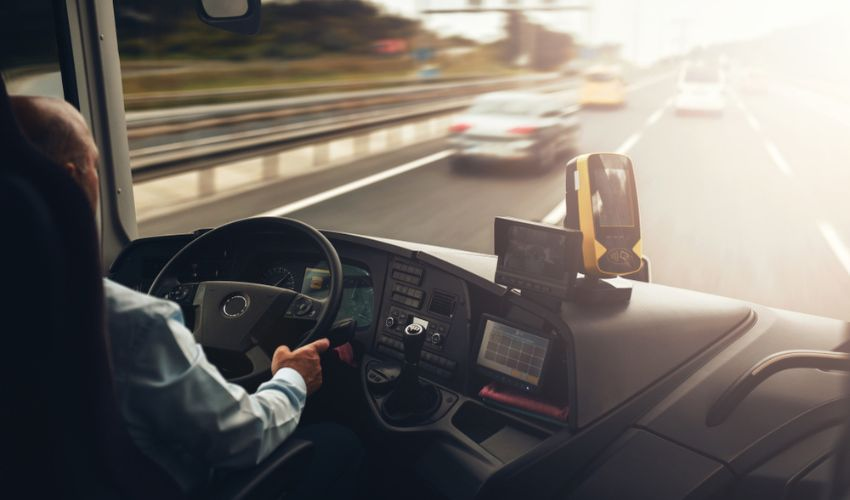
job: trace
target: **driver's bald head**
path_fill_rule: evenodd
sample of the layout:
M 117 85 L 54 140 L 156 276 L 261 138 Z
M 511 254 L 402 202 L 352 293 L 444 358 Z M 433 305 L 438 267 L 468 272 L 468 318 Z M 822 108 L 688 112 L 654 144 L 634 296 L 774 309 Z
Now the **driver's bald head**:
M 67 169 L 85 191 L 94 208 L 97 204 L 97 179 L 96 168 L 98 153 L 95 143 L 84 119 L 78 110 L 64 100 L 44 97 L 22 96 L 11 96 L 11 102 L 14 113 L 25 137 L 48 158 Z

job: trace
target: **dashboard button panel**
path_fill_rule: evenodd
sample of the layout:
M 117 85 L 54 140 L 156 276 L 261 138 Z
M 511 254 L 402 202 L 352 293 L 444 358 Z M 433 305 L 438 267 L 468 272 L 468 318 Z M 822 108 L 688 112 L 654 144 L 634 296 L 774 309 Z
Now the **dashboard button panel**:
M 391 306 L 389 315 L 384 319 L 384 331 L 389 334 L 395 336 L 400 337 L 406 326 L 415 322 L 422 324 L 426 327 L 426 339 L 425 348 L 428 349 L 442 351 L 450 330 L 449 324 L 426 317 L 413 311 L 406 310 L 396 306 Z
M 420 368 L 426 372 L 444 379 L 451 379 L 457 364 L 453 361 L 440 355 L 423 350 L 420 361 Z M 379 339 L 378 344 L 377 351 L 393 359 L 400 361 L 404 359 L 403 349 L 403 345 L 402 341 L 383 334 Z

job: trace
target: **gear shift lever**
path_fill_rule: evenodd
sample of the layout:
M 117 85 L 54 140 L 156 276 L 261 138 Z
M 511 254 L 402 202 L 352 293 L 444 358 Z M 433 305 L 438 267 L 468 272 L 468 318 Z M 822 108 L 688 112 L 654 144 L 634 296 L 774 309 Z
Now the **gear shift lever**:
M 425 336 L 425 328 L 418 324 L 414 323 L 407 326 L 404 331 L 403 338 L 403 344 L 405 360 L 405 364 L 413 366 L 417 371 Z
M 432 414 L 440 406 L 441 396 L 439 390 L 431 384 L 420 380 L 419 375 L 419 363 L 425 338 L 426 329 L 421 325 L 415 323 L 407 326 L 403 334 L 404 361 L 398 383 L 388 397 L 382 408 L 384 416 L 389 421 L 393 423 L 408 423 L 423 420 Z

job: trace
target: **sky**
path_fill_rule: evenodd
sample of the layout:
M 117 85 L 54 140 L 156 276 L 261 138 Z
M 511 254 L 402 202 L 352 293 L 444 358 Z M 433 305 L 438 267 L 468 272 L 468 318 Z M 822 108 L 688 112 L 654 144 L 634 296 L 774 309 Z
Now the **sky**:
M 530 13 L 529 18 L 550 28 L 572 33 L 581 41 L 595 43 L 620 43 L 623 47 L 623 56 L 637 63 L 647 63 L 698 45 L 755 38 L 780 28 L 831 18 L 843 18 L 850 31 L 850 0 L 556 0 L 549 4 L 574 5 L 589 4 L 593 7 L 590 13 L 576 11 L 561 13 Z M 483 41 L 498 39 L 503 36 L 504 16 L 498 13 L 476 14 L 432 14 L 424 16 L 426 26 L 442 34 L 457 34 Z M 466 0 L 369 0 L 388 11 L 410 17 L 424 17 L 420 12 L 429 8 L 440 9 L 466 6 Z M 502 7 L 508 0 L 481 0 L 484 6 Z M 543 0 L 516 0 L 520 6 L 543 5 Z

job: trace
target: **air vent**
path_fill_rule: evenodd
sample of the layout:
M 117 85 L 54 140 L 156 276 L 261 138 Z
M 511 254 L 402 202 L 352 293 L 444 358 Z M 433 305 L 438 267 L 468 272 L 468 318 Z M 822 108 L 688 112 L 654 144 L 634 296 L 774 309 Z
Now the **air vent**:
M 456 300 L 455 297 L 447 293 L 435 290 L 432 295 L 429 307 L 429 311 L 438 314 L 449 317 L 452 315 L 455 305 Z

